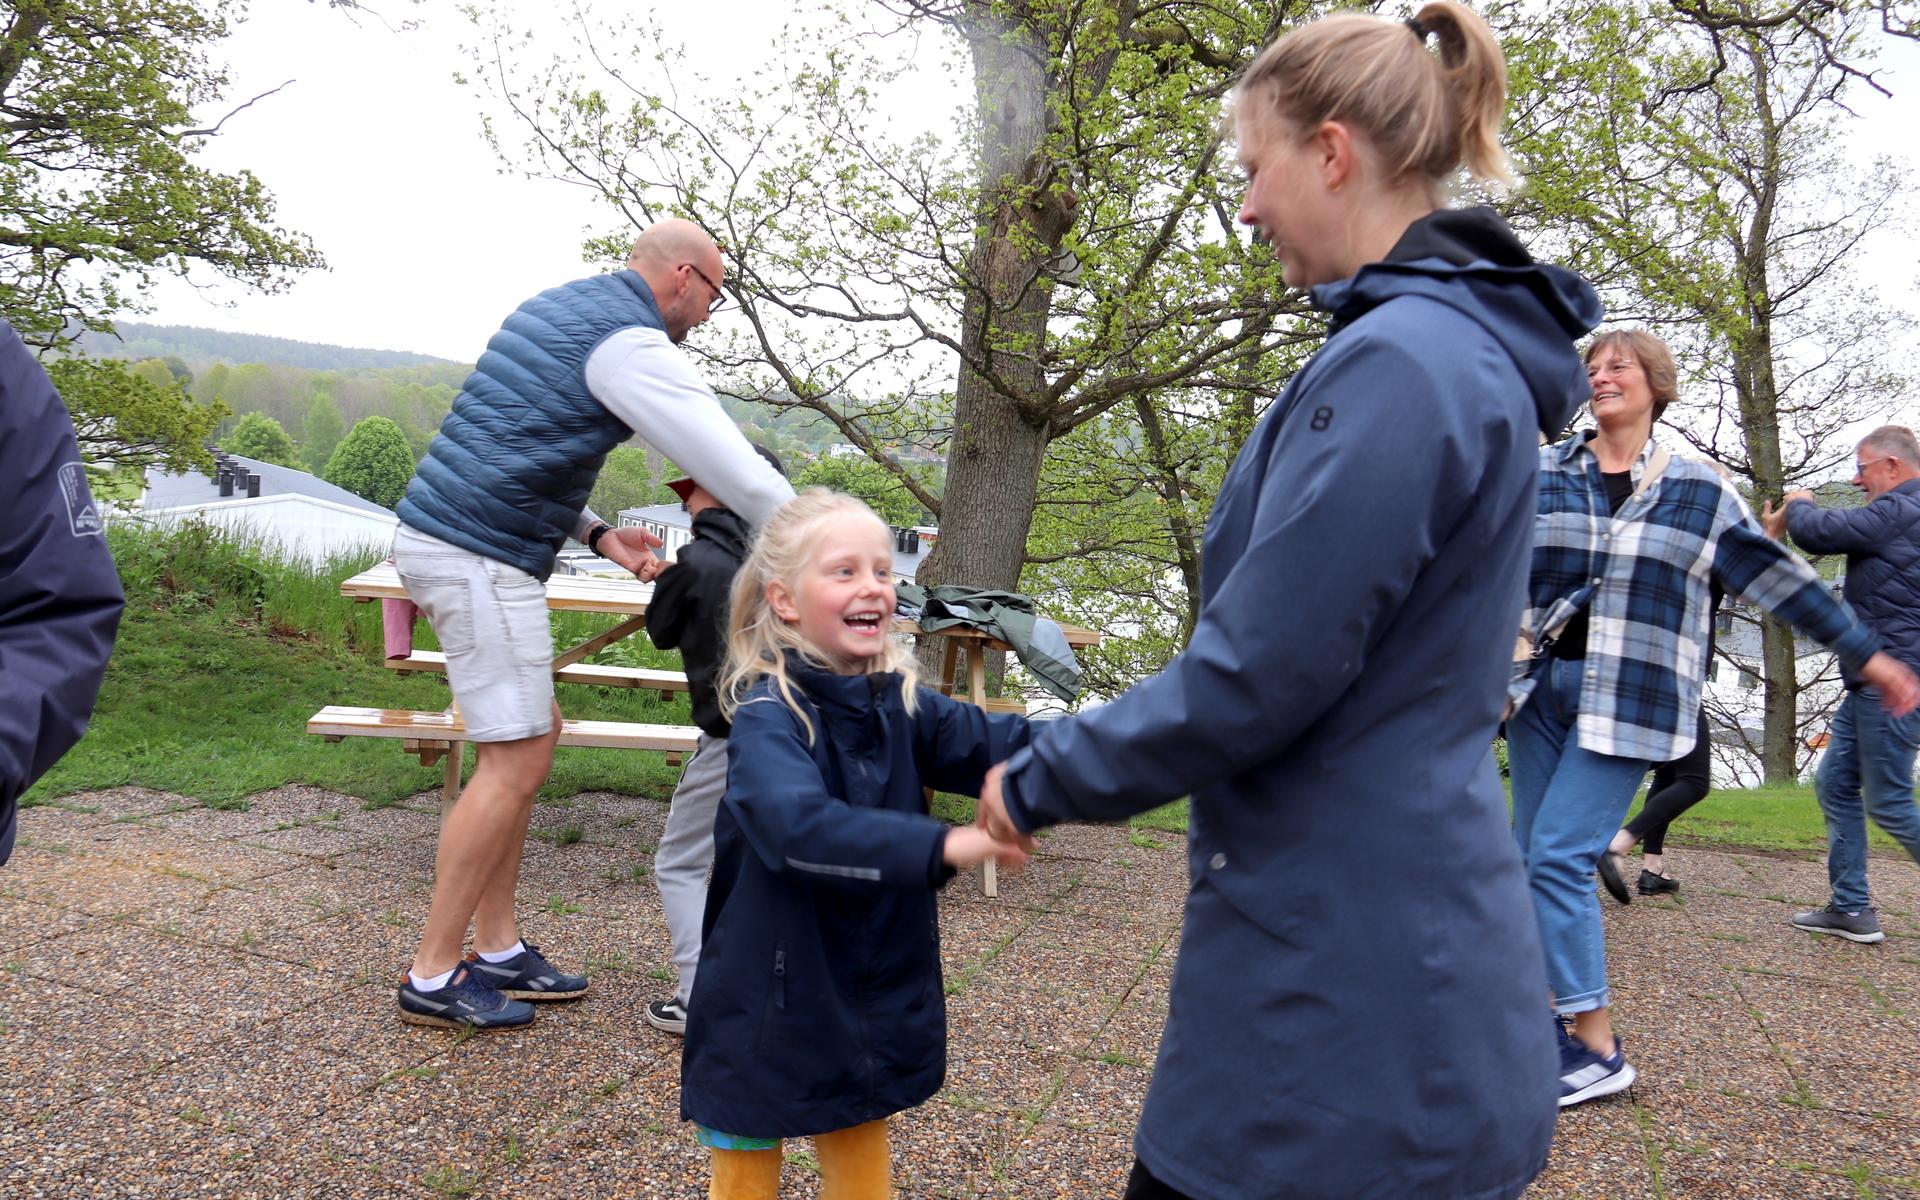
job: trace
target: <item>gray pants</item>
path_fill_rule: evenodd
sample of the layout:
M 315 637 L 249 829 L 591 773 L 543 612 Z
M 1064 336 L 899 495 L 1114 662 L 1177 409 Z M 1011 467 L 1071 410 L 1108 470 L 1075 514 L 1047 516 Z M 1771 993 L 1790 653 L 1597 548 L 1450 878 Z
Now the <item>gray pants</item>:
M 671 800 L 666 827 L 655 857 L 655 877 L 669 928 L 678 980 L 675 996 L 684 1004 L 690 999 L 701 949 L 703 916 L 714 853 L 713 832 L 717 810 L 725 792 L 727 780 L 727 742 L 702 733 L 694 756 L 686 765 Z

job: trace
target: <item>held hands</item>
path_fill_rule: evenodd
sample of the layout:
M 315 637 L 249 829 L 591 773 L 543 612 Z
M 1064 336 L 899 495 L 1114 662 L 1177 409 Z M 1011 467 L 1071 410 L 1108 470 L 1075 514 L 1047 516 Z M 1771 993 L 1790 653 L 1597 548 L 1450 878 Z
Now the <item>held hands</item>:
M 956 827 L 948 830 L 943 846 L 942 857 L 944 863 L 959 870 L 976 866 L 990 858 L 1010 870 L 1019 870 L 1028 860 L 1028 851 L 1020 845 L 996 840 L 981 829 L 973 827 Z
M 639 527 L 622 527 L 610 529 L 600 537 L 598 553 L 631 572 L 644 582 L 652 582 L 664 564 L 652 553 L 653 549 L 664 544 L 660 537 Z
M 1879 692 L 1881 703 L 1888 713 L 1896 717 L 1903 717 L 1920 704 L 1920 681 L 1903 663 L 1884 652 L 1877 652 L 1861 668 L 1862 679 Z
M 1787 532 L 1787 506 L 1798 499 L 1818 503 L 1811 491 L 1800 489 L 1788 493 L 1783 496 L 1777 509 L 1770 504 L 1763 504 L 1761 521 L 1767 535 L 1775 540 L 1784 540 Z
M 976 826 L 999 842 L 1015 845 L 1029 855 L 1038 845 L 1032 836 L 1021 833 L 1013 824 L 1007 814 L 1002 794 L 1001 783 L 1005 767 L 1004 763 L 993 766 L 986 774 L 976 806 Z

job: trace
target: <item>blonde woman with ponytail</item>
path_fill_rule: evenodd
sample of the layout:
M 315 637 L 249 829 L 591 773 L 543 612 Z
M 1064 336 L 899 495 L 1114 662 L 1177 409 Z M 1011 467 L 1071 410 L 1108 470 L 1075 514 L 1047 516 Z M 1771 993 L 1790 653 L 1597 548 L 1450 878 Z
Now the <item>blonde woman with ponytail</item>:
M 1110 821 L 1190 795 L 1190 887 L 1166 1027 L 1136 1137 L 1131 1200 L 1413 1197 L 1497 1200 L 1518 1196 L 1544 1164 L 1556 1114 L 1557 1058 L 1539 937 L 1492 752 L 1527 574 L 1540 437 L 1562 431 L 1588 392 L 1574 340 L 1599 321 L 1598 299 L 1576 275 L 1536 263 L 1493 211 L 1444 207 L 1457 170 L 1498 182 L 1509 173 L 1499 139 L 1506 75 L 1495 37 L 1470 9 L 1440 0 L 1405 21 L 1349 12 L 1289 32 L 1259 54 L 1236 90 L 1231 115 L 1248 187 L 1240 218 L 1271 243 L 1287 278 L 1329 316 L 1327 341 L 1266 412 L 1224 481 L 1205 536 L 1201 612 L 1188 648 L 1165 670 L 1104 707 L 1041 727 L 982 792 L 982 824 L 1008 838 L 1064 821 Z
M 700 961 L 689 1006 L 682 1070 L 682 1112 L 712 1156 L 711 1200 L 774 1200 L 778 1193 L 783 1138 L 811 1136 L 824 1195 L 846 1200 L 893 1200 L 887 1118 L 934 1095 L 945 1076 L 945 1017 L 933 894 L 956 871 L 989 859 L 1017 867 L 1026 854 L 976 828 L 951 828 L 925 811 L 924 787 L 975 795 L 990 765 L 1027 742 L 1025 717 L 994 715 L 916 685 L 911 656 L 889 636 L 895 601 L 890 533 L 858 499 L 813 488 L 778 510 L 757 537 L 733 585 L 722 705 L 731 719 L 727 791 L 714 825 L 715 858 Z

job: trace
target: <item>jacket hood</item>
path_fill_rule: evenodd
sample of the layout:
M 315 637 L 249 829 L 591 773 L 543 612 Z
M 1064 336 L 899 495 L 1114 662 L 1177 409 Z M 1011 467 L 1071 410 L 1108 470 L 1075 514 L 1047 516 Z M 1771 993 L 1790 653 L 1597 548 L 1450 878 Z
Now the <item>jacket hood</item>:
M 1579 275 L 1560 267 L 1534 262 L 1508 226 L 1492 209 L 1442 209 L 1412 224 L 1388 261 L 1368 264 L 1350 278 L 1310 289 L 1313 303 L 1331 315 L 1330 339 L 1369 311 L 1402 295 L 1422 296 L 1457 309 L 1480 323 L 1506 350 L 1529 386 L 1541 432 L 1556 440 L 1591 394 L 1584 367 L 1572 343 L 1599 324 L 1605 312 L 1595 291 Z
M 691 529 L 694 534 L 718 542 L 738 559 L 744 560 L 750 547 L 750 529 L 745 519 L 727 508 L 710 507 L 693 516 Z

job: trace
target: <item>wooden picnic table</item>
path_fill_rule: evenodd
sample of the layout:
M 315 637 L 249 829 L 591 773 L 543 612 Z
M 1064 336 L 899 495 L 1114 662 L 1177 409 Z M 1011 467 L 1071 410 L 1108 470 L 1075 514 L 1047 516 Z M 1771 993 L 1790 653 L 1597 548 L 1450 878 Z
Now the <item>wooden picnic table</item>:
M 555 681 L 685 691 L 685 674 L 582 663 L 584 658 L 641 629 L 655 587 L 638 580 L 556 575 L 546 581 L 547 605 L 553 611 L 598 613 L 623 617 L 616 625 L 554 655 Z M 385 710 L 329 708 L 309 722 L 309 731 L 326 736 L 387 736 L 403 738 L 403 744 L 429 766 L 442 753 L 448 755 L 443 807 L 449 809 L 459 792 L 461 759 L 457 708 L 440 715 Z M 927 634 L 915 621 L 895 618 L 894 632 L 942 640 L 942 662 L 936 685 L 943 694 L 953 697 L 961 680 L 960 652 L 966 650 L 967 700 L 990 711 L 1026 712 L 1024 702 L 986 696 L 985 660 L 987 651 L 1011 651 L 1010 645 L 962 625 Z M 562 743 L 662 750 L 671 744 L 670 727 L 563 721 Z M 341 583 L 341 594 L 360 602 L 409 599 L 392 562 L 383 562 Z M 387 666 L 403 671 L 445 671 L 444 655 L 417 650 L 405 657 L 387 659 Z M 1101 636 L 1093 630 L 1061 624 L 1066 641 L 1076 649 L 1096 644 Z M 987 896 L 997 895 L 997 872 L 990 859 L 982 872 L 982 888 Z M 667 750 L 671 762 L 691 746 L 697 732 L 688 727 L 686 746 Z

